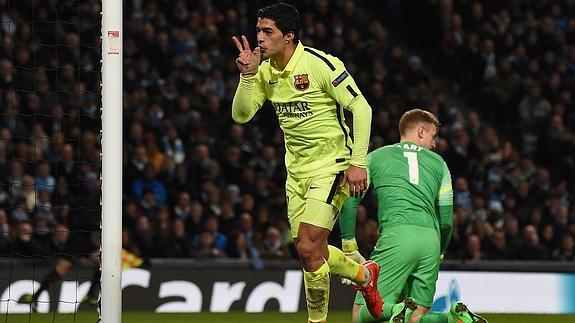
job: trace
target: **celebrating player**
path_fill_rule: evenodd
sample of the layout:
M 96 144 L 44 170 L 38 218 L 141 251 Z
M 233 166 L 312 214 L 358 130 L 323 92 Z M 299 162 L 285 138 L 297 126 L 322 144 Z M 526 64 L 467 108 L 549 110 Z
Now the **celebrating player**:
M 380 269 L 373 261 L 360 266 L 349 258 L 340 250 L 327 244 L 327 238 L 348 195 L 359 196 L 367 187 L 367 176 L 365 161 L 369 138 L 371 118 L 371 108 L 340 60 L 315 49 L 304 46 L 298 39 L 300 27 L 299 13 L 293 6 L 281 3 L 259 9 L 256 28 L 257 34 L 257 47 L 252 51 L 246 37 L 232 38 L 239 51 L 236 63 L 240 73 L 240 80 L 232 105 L 232 118 L 239 123 L 248 122 L 262 106 L 266 99 L 271 101 L 285 136 L 287 178 L 286 189 L 290 227 L 304 271 L 304 280 L 309 322 L 326 322 L 327 316 L 331 273 L 357 282 L 369 308 L 376 317 L 381 309 L 381 298 L 375 285 Z M 353 112 L 353 141 L 345 123 L 343 108 Z
M 370 258 L 381 266 L 382 273 L 379 277 L 378 286 L 384 301 L 381 317 L 368 313 L 361 297 L 356 297 L 353 309 L 353 322 L 397 322 L 424 323 L 457 322 L 466 323 L 487 321 L 468 310 L 464 304 L 458 303 L 453 304 L 449 313 L 428 313 L 433 301 L 441 257 L 451 239 L 453 198 L 450 171 L 442 158 L 430 150 L 435 147 L 435 139 L 439 125 L 437 118 L 429 112 L 417 108 L 405 113 L 399 121 L 400 142 L 377 149 L 367 156 L 367 162 L 370 184 L 375 190 L 378 202 L 378 218 L 380 229 L 380 236 Z M 344 250 L 350 252 L 358 249 L 355 240 L 355 213 L 361 198 L 349 198 L 343 207 L 340 221 Z M 403 294 L 406 298 L 405 302 L 397 303 Z

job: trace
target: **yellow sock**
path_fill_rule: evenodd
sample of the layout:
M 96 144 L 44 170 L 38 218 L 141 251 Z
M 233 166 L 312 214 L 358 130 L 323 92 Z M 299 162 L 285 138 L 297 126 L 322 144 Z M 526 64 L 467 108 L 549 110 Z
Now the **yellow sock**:
M 305 289 L 309 320 L 311 322 L 321 322 L 327 320 L 330 288 L 330 269 L 326 261 L 320 268 L 313 272 L 308 272 L 304 270 L 304 281 Z
M 341 250 L 333 246 L 328 245 L 329 256 L 327 262 L 329 265 L 331 273 L 340 277 L 348 279 L 353 281 L 357 283 L 363 283 L 366 279 L 364 268 L 359 264 L 347 257 L 345 255 Z

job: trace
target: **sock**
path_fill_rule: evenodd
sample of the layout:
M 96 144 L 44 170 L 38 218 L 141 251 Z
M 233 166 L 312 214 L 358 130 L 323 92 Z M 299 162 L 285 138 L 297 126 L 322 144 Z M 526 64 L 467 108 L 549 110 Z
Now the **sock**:
M 324 261 L 324 264 L 314 272 L 308 272 L 304 270 L 304 281 L 309 320 L 310 322 L 320 322 L 327 319 L 328 308 L 330 287 L 330 269 L 328 263 Z
M 388 302 L 384 302 L 384 305 L 382 315 L 378 320 L 374 319 L 369 312 L 366 306 L 364 305 L 361 306 L 357 317 L 359 323 L 369 323 L 384 322 L 388 320 L 392 317 L 393 311 L 394 306 L 402 306 L 403 303 L 392 304 Z M 433 321 L 428 321 L 431 323 Z
M 384 302 L 383 310 L 382 313 L 382 317 L 389 318 L 392 316 L 393 312 L 393 309 L 395 306 L 399 306 L 403 303 L 394 304 L 390 302 Z
M 51 271 L 42 279 L 42 281 L 40 287 L 33 295 L 33 299 L 36 300 L 42 292 L 50 287 L 54 281 L 61 278 L 57 271 L 55 269 Z
M 437 312 L 429 312 L 423 316 L 419 319 L 418 323 L 448 323 L 448 319 L 449 313 Z
M 369 312 L 366 305 L 365 304 L 360 307 L 360 309 L 357 315 L 357 323 L 373 323 L 386 322 L 389 318 L 391 316 L 384 317 L 386 316 L 382 314 L 382 316 L 378 319 L 373 318 Z
M 359 284 L 365 284 L 368 280 L 369 276 L 369 272 L 365 270 L 365 268 L 359 264 L 345 256 L 345 254 L 339 249 L 333 246 L 328 245 L 328 250 L 329 254 L 327 262 L 331 273 L 340 277 L 348 279 L 353 281 Z
M 89 290 L 87 294 L 88 297 L 94 298 L 98 296 L 97 294 L 99 289 L 100 282 L 101 272 L 99 268 L 96 268 L 94 272 L 93 276 L 91 280 L 91 284 Z

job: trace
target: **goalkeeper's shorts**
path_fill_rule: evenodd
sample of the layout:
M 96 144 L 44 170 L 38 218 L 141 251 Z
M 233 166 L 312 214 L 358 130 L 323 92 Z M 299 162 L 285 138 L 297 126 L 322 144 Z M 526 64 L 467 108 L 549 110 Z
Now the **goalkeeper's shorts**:
M 394 304 L 400 302 L 403 297 L 411 297 L 419 306 L 431 307 L 436 289 L 436 284 L 438 277 L 440 261 L 440 242 L 436 229 L 412 225 L 398 225 L 390 227 L 384 227 L 370 259 L 378 263 L 381 267 L 378 282 L 378 287 L 385 304 Z M 356 296 L 355 304 L 363 304 L 363 299 L 360 294 Z

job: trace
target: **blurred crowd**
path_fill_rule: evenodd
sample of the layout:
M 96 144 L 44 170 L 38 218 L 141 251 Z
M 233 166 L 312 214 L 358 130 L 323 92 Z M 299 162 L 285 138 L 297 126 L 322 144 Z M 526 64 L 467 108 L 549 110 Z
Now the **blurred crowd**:
M 432 0 L 371 2 L 313 0 L 289 1 L 301 10 L 303 43 L 341 58 L 373 109 L 371 149 L 399 141 L 397 122 L 406 108 L 423 107 L 438 115 L 442 123 L 437 149 L 452 170 L 454 190 L 454 235 L 446 257 L 454 259 L 525 259 L 574 261 L 575 226 L 573 200 L 574 187 L 575 107 L 572 96 L 575 67 L 574 31 L 575 1 L 513 1 L 505 9 L 492 1 L 436 1 Z M 245 34 L 254 45 L 256 12 L 267 1 L 156 0 L 124 2 L 124 140 L 123 171 L 123 248 L 142 257 L 241 258 L 260 266 L 262 259 L 295 257 L 286 211 L 283 136 L 271 106 L 264 107 L 249 124 L 237 125 L 231 120 L 230 107 L 238 80 L 232 36 Z M 0 64 L 0 251 L 6 256 L 50 255 L 64 244 L 69 230 L 96 230 L 99 226 L 100 167 L 99 44 L 99 1 L 57 2 L 34 0 L 14 2 L 0 0 L 1 35 Z M 369 195 L 358 211 L 358 241 L 363 254 L 368 255 L 378 235 L 375 196 Z M 433 69 L 452 86 L 445 91 L 433 88 Z M 469 101 L 469 106 L 454 106 L 449 98 L 454 94 Z M 338 243 L 337 231 L 331 241 Z

